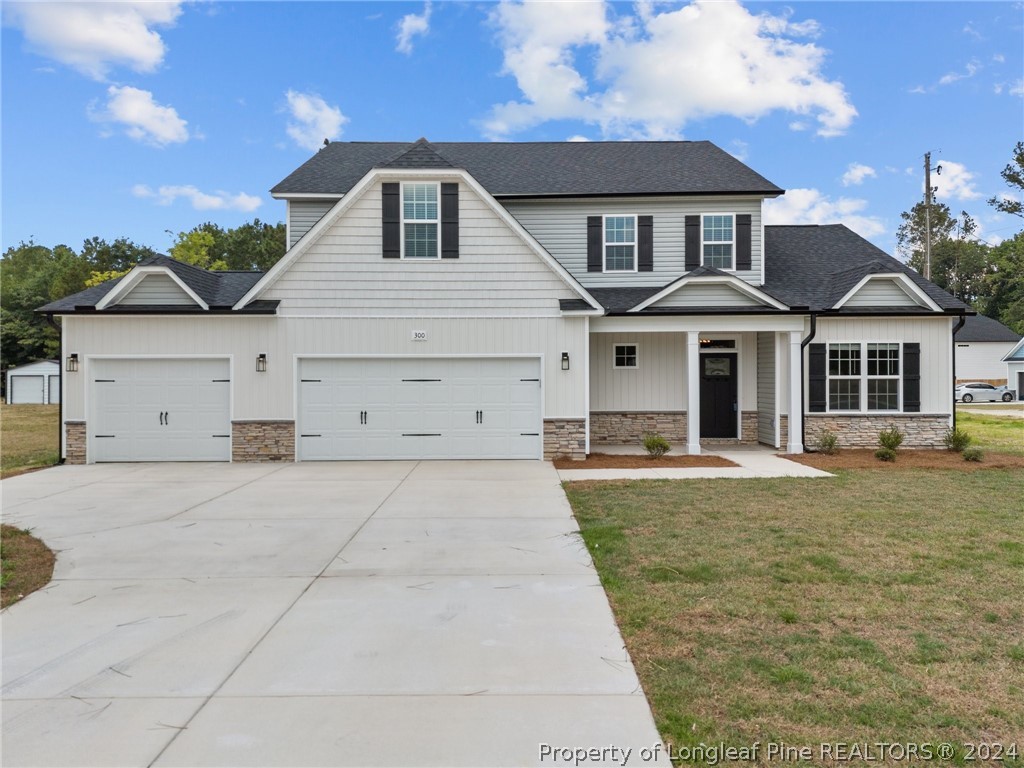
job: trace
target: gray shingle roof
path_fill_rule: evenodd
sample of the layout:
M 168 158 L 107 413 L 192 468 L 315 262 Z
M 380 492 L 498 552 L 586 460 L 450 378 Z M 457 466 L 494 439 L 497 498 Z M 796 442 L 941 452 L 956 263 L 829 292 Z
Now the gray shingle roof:
M 162 255 L 158 255 L 141 261 L 138 266 L 161 266 L 169 269 L 207 303 L 211 309 L 229 309 L 250 290 L 264 274 L 260 272 L 210 271 L 184 263 Z M 36 312 L 60 314 L 82 309 L 87 311 L 92 308 L 118 283 L 120 279 L 108 281 L 55 301 L 37 309 Z M 164 313 L 199 312 L 204 311 L 196 305 L 169 306 L 163 305 L 150 307 L 135 305 L 120 307 L 110 307 L 105 310 L 120 313 L 160 312 Z M 251 302 L 245 309 L 252 311 L 272 311 L 278 302 Z
M 961 342 L 1016 342 L 1021 339 L 1021 335 L 1016 333 L 995 319 L 982 315 L 978 315 L 971 317 L 967 317 L 964 325 L 956 335 L 956 341 Z
M 699 194 L 780 194 L 784 191 L 710 142 L 545 142 L 530 143 L 446 142 L 430 143 L 423 139 L 413 143 L 375 142 L 332 142 L 273 188 L 272 194 L 297 193 L 335 195 L 344 194 L 373 167 L 453 167 L 465 169 L 496 197 Z

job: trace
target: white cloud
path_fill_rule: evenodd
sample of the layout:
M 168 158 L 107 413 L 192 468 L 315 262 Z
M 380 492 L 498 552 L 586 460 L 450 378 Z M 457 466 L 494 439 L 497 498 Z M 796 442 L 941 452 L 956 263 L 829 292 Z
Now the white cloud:
M 488 136 L 499 138 L 549 120 L 575 119 L 598 125 L 606 136 L 675 138 L 691 120 L 727 114 L 751 123 L 773 111 L 784 110 L 816 122 L 818 135 L 831 136 L 843 133 L 857 114 L 842 85 L 823 76 L 826 51 L 805 39 L 818 33 L 816 22 L 792 23 L 787 12 L 777 15 L 752 13 L 733 0 L 718 2 L 699 0 L 677 10 L 661 10 L 655 3 L 638 3 L 635 16 L 611 19 L 616 7 L 604 2 L 523 3 L 503 0 L 490 15 L 504 53 L 504 73 L 515 77 L 523 99 L 494 106 L 483 127 Z M 582 74 L 577 61 L 594 60 L 593 84 Z
M 849 165 L 847 170 L 842 177 L 842 182 L 843 186 L 859 185 L 863 183 L 866 178 L 873 178 L 877 177 L 876 171 L 873 167 L 859 163 L 854 162 Z
M 844 224 L 864 237 L 870 238 L 884 233 L 886 228 L 880 218 L 863 214 L 868 202 L 862 199 L 841 197 L 835 201 L 816 189 L 797 188 L 788 190 L 783 196 L 765 201 L 764 208 L 765 223 L 769 225 L 788 224 Z
M 174 143 L 183 143 L 189 139 L 187 121 L 181 118 L 173 107 L 161 105 L 155 102 L 151 92 L 128 86 L 111 86 L 107 89 L 108 99 L 105 109 L 97 110 L 94 104 L 89 109 L 89 116 L 95 121 L 105 123 L 116 123 L 122 125 L 126 134 L 133 139 L 161 147 Z
M 948 85 L 963 79 L 967 79 L 972 77 L 983 68 L 980 63 L 975 60 L 967 63 L 963 72 L 951 72 L 941 77 L 938 83 L 941 86 Z
M 113 66 L 125 66 L 137 72 L 152 72 L 162 63 L 166 50 L 164 41 L 154 27 L 173 26 L 181 12 L 181 1 L 161 2 L 126 0 L 122 2 L 14 2 L 4 4 L 5 22 L 20 28 L 30 47 L 45 56 L 65 64 L 94 79 L 103 80 Z
M 141 198 L 153 198 L 159 205 L 170 205 L 180 198 L 186 198 L 195 210 L 235 210 L 248 213 L 257 209 L 263 203 L 259 197 L 242 193 L 232 194 L 222 191 L 206 194 L 193 185 L 164 185 L 155 190 L 146 185 L 138 184 L 132 188 L 132 195 Z
M 992 55 L 992 61 L 996 63 L 1005 63 L 1005 56 L 1001 53 L 996 53 Z
M 426 35 L 429 31 L 429 24 L 432 11 L 432 1 L 426 0 L 422 14 L 408 14 L 403 17 L 398 24 L 397 42 L 396 49 L 400 52 L 410 56 L 413 50 L 413 37 Z
M 982 197 L 975 187 L 975 175 L 962 164 L 952 161 L 944 160 L 939 163 L 941 167 L 941 173 L 932 173 L 931 178 L 932 185 L 937 187 L 936 197 L 947 199 L 967 200 L 976 199 Z
M 588 142 L 591 140 L 585 136 L 581 135 L 573 135 L 566 140 L 569 142 Z
M 1014 82 L 1010 84 L 1009 89 L 1010 87 L 1009 94 L 1016 96 L 1024 96 L 1024 79 L 1019 79 Z
M 319 95 L 312 93 L 302 93 L 290 90 L 286 94 L 289 112 L 292 118 L 286 128 L 287 133 L 299 147 L 312 151 L 318 150 L 323 144 L 324 139 L 336 139 L 340 137 L 343 125 L 348 122 L 348 118 L 343 115 L 339 108 L 327 104 Z

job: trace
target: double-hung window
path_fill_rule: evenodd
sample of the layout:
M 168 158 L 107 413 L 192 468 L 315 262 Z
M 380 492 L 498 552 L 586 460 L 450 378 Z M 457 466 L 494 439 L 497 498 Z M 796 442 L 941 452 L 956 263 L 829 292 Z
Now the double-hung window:
M 605 216 L 604 221 L 604 272 L 635 272 L 637 268 L 636 252 L 637 242 L 637 220 L 635 216 Z
M 734 269 L 734 261 L 735 231 L 733 214 L 712 214 L 702 216 L 702 243 L 703 265 L 709 267 L 728 270 Z
M 402 219 L 403 259 L 440 259 L 439 236 L 439 183 L 403 183 L 402 188 Z
M 900 406 L 900 343 L 833 343 L 828 345 L 828 410 L 833 411 L 898 411 Z

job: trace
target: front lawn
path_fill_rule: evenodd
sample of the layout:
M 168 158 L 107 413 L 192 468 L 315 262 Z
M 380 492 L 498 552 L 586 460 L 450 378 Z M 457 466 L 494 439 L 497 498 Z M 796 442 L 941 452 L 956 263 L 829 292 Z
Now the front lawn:
M 53 552 L 43 543 L 31 535 L 30 531 L 16 528 L 9 525 L 0 525 L 0 607 L 6 607 L 49 583 L 52 575 L 55 559 Z
M 1007 416 L 1000 416 L 983 412 L 979 410 L 967 410 L 957 407 L 957 426 L 971 434 L 973 440 L 972 444 L 988 451 L 997 451 L 1024 456 L 1024 419 Z
M 813 747 L 822 742 L 921 742 L 1015 741 L 1024 750 L 1024 474 L 1019 469 L 978 471 L 914 470 L 888 466 L 875 470 L 841 470 L 831 479 L 582 482 L 567 484 L 567 492 L 652 707 L 663 739 L 674 746 L 724 743 L 738 747 L 772 741 Z
M 0 404 L 0 477 L 7 477 L 18 474 L 28 469 L 55 464 L 58 459 L 58 437 L 59 405 L 14 405 Z

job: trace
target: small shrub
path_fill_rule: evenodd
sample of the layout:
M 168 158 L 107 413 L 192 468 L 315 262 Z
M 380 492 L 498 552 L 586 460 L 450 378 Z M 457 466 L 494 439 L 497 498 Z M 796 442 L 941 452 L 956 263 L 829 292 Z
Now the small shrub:
M 818 452 L 828 455 L 832 455 L 838 452 L 838 436 L 830 430 L 826 429 L 820 434 L 815 446 Z
M 887 449 L 895 453 L 902 443 L 905 435 L 895 426 L 888 429 L 880 431 L 879 436 L 879 444 L 883 449 Z
M 963 452 L 970 444 L 972 440 L 971 436 L 963 430 L 958 428 L 947 430 L 943 438 L 943 442 L 948 450 L 956 452 Z
M 671 445 L 664 437 L 656 433 L 648 433 L 643 436 L 643 446 L 647 453 L 653 458 L 659 458 L 671 450 Z
M 983 458 L 983 451 L 977 447 L 968 447 L 962 450 L 963 459 L 966 461 L 975 462 L 980 462 Z
M 896 450 L 884 447 L 874 452 L 875 457 L 882 461 L 889 462 L 894 462 L 896 458 Z

